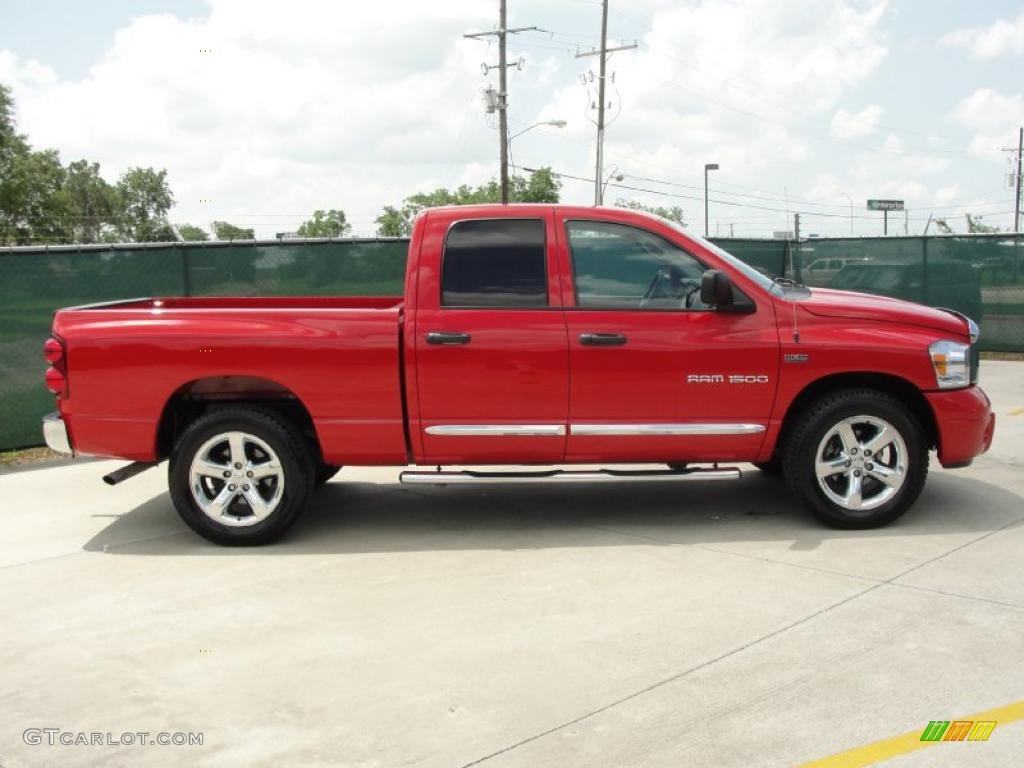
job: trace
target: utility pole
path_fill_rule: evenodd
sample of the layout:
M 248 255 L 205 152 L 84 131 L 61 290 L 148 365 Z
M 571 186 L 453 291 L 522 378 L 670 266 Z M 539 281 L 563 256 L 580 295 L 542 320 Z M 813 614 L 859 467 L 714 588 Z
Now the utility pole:
M 1021 126 L 1019 130 L 1016 167 L 1017 172 L 1016 177 L 1015 211 L 1014 220 L 1014 232 L 1019 234 L 1021 230 L 1020 227 L 1020 215 L 1022 184 L 1022 150 L 1024 150 L 1024 126 Z
M 509 201 L 508 152 L 509 146 L 507 116 L 508 101 L 507 78 L 507 70 L 510 65 L 521 69 L 521 59 L 511 65 L 507 63 L 506 46 L 507 35 L 526 31 L 541 31 L 536 26 L 507 29 L 507 0 L 499 0 L 499 25 L 497 30 L 488 32 L 465 34 L 463 38 L 478 39 L 490 36 L 497 36 L 499 46 L 499 61 L 497 65 L 483 64 L 484 75 L 496 67 L 499 71 L 499 89 L 496 108 L 499 114 L 500 172 L 501 203 L 506 205 Z
M 606 84 L 605 80 L 606 76 L 607 19 L 608 15 L 608 0 L 602 0 L 601 51 L 599 65 L 597 143 L 596 154 L 595 197 L 595 205 L 600 206 L 603 201 L 603 189 L 601 181 L 603 172 L 603 155 L 605 100 Z
M 500 0 L 499 13 L 499 108 L 500 160 L 500 176 L 501 204 L 508 204 L 509 200 L 508 156 L 507 93 L 507 56 L 506 51 L 507 5 L 506 0 Z
M 1016 153 L 1015 188 L 1014 227 L 1014 233 L 1021 233 L 1020 222 L 1021 195 L 1022 187 L 1022 152 L 1024 152 L 1024 126 L 1020 126 L 1018 136 L 1018 145 L 1016 148 L 1008 147 L 1003 147 L 1002 151 L 1007 152 Z
M 1021 237 L 1021 225 L 1020 220 L 1022 189 L 1022 155 L 1024 151 L 1024 126 L 1020 126 L 1018 136 L 1018 145 L 1016 149 L 1003 147 L 1003 151 L 1016 152 L 1015 204 L 1014 209 L 1014 225 L 1013 229 L 1015 234 L 1014 245 L 1013 279 L 1015 284 L 1019 281 L 1020 273 L 1020 258 L 1019 254 Z
M 799 243 L 800 237 L 800 213 L 794 213 L 794 240 Z
M 595 55 L 599 55 L 597 137 L 595 183 L 595 205 L 600 206 L 603 201 L 603 147 L 605 127 L 605 118 L 606 68 L 607 54 L 616 51 L 637 48 L 637 43 L 608 49 L 607 41 L 608 0 L 602 0 L 601 46 L 599 50 L 576 54 L 576 58 Z
M 719 163 L 706 163 L 704 166 L 704 225 L 705 237 L 708 237 L 709 232 L 708 217 L 708 213 L 709 209 L 708 204 L 708 172 L 712 170 L 719 170 Z

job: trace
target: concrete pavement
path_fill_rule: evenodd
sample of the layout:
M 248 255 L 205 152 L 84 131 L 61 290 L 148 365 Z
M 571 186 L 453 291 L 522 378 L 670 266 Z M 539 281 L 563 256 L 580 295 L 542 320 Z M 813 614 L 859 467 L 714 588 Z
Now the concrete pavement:
M 996 445 L 969 470 L 934 470 L 918 505 L 893 526 L 879 531 L 841 532 L 822 528 L 792 503 L 780 482 L 750 469 L 739 482 L 560 487 L 401 488 L 392 469 L 347 469 L 326 486 L 286 542 L 255 550 L 224 550 L 199 539 L 179 521 L 165 492 L 163 466 L 112 489 L 98 480 L 116 462 L 93 462 L 0 476 L 0 638 L 0 765 L 87 765 L 606 766 L 779 766 L 800 764 L 925 727 L 930 720 L 956 720 L 1024 699 L 1024 363 L 984 362 L 981 379 L 997 410 Z M 1017 766 L 1024 743 L 1024 720 L 1000 723 L 985 743 L 942 743 L 888 760 L 892 766 Z M 203 746 L 70 746 L 23 743 L 28 728 L 57 728 L 71 733 L 203 732 Z

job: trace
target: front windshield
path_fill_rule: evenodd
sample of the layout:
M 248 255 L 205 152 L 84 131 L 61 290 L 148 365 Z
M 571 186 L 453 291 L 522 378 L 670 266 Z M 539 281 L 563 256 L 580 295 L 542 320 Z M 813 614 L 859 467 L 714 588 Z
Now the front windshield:
M 691 231 L 686 230 L 676 222 L 659 216 L 659 220 L 673 229 L 696 241 L 762 288 L 776 295 L 783 295 L 783 291 L 779 287 L 772 279 L 715 244 Z

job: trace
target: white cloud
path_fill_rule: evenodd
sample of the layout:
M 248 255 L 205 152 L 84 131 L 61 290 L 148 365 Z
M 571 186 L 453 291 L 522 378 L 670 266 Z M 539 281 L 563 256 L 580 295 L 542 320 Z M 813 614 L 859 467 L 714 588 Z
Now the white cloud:
M 992 58 L 1004 55 L 1024 56 L 1024 11 L 1014 19 L 999 19 L 987 26 L 978 26 L 960 29 L 945 35 L 939 41 L 941 46 L 966 48 L 975 58 Z
M 97 159 L 110 179 L 131 165 L 166 167 L 177 199 L 174 219 L 204 224 L 217 217 L 256 227 L 263 234 L 294 228 L 313 208 L 344 207 L 365 233 L 379 208 L 427 185 L 453 182 L 446 169 L 489 154 L 495 135 L 481 124 L 479 47 L 460 37 L 466 29 L 490 27 L 490 10 L 471 0 L 454 0 L 429 8 L 414 0 L 392 0 L 363 7 L 299 0 L 284 5 L 215 0 L 205 21 L 184 21 L 168 14 L 139 17 L 117 32 L 108 51 L 81 80 L 62 81 L 47 67 L 0 50 L 0 79 L 12 85 L 20 126 L 36 146 L 56 146 L 65 159 Z
M 832 120 L 831 129 L 831 134 L 841 139 L 858 138 L 869 135 L 875 131 L 883 110 L 880 105 L 870 105 L 859 111 L 855 112 L 844 109 L 837 110 Z
M 811 152 L 807 132 L 800 129 L 839 101 L 850 88 L 868 78 L 888 54 L 882 22 L 886 2 L 857 3 L 822 0 L 797 5 L 761 0 L 704 1 L 691 5 L 656 3 L 650 32 L 642 37 L 639 51 L 612 57 L 615 79 L 610 98 L 615 113 L 622 102 L 622 112 L 607 130 L 606 159 L 631 176 L 700 179 L 704 162 L 717 162 L 722 166 L 712 179 L 728 184 L 788 163 L 793 167 L 808 160 Z M 552 114 L 579 114 L 587 93 L 577 82 L 558 90 L 546 110 Z M 585 151 L 574 153 L 580 168 L 588 168 L 592 127 L 577 119 L 568 135 L 585 145 Z M 694 211 L 694 202 L 681 201 L 682 205 Z M 648 202 L 673 202 L 651 196 Z M 818 131 L 827 133 L 827 121 Z M 623 196 L 644 196 L 626 191 Z
M 970 145 L 971 151 L 981 155 L 990 155 L 1011 140 L 1017 126 L 1024 122 L 1024 94 L 1006 95 L 992 88 L 982 88 L 976 90 L 959 102 L 951 114 L 955 121 L 974 130 L 974 135 Z
M 480 104 L 481 61 L 496 61 L 495 46 L 461 39 L 464 32 L 494 27 L 494 3 L 462 0 L 431 5 L 415 0 L 382 0 L 372 4 L 211 0 L 207 18 L 186 21 L 167 14 L 138 17 L 116 33 L 109 48 L 84 77 L 64 81 L 45 63 L 26 61 L 0 49 L 0 79 L 13 86 L 20 124 L 36 146 L 59 148 L 65 161 L 84 157 L 99 161 L 110 179 L 132 164 L 167 167 L 178 202 L 172 218 L 204 225 L 215 217 L 256 228 L 260 236 L 294 229 L 314 208 L 343 207 L 360 233 L 370 234 L 379 208 L 422 189 L 485 181 L 496 173 L 497 133 L 488 127 Z M 876 74 L 889 51 L 886 0 L 811 0 L 798 4 L 764 0 L 637 0 L 609 17 L 616 38 L 639 36 L 641 49 L 612 56 L 611 121 L 606 142 L 607 162 L 632 178 L 625 183 L 700 196 L 697 192 L 636 181 L 637 175 L 700 185 L 704 162 L 719 162 L 711 187 L 768 190 L 770 194 L 826 200 L 845 210 L 844 190 L 862 207 L 864 198 L 905 191 L 930 195 L 950 161 L 914 152 L 914 141 L 879 134 L 884 92 L 848 100 Z M 555 47 L 589 47 L 600 23 L 598 6 L 521 0 L 510 22 L 573 32 L 573 39 L 519 37 L 510 47 L 527 56 L 527 70 L 510 74 L 512 132 L 538 120 L 567 119 L 566 129 L 539 128 L 515 140 L 513 158 L 524 166 L 546 164 L 581 177 L 593 175 L 593 126 L 584 119 L 588 95 L 577 76 L 596 63 Z M 785 226 L 785 213 L 722 207 L 721 216 L 762 217 L 761 233 Z M 647 202 L 684 205 L 691 220 L 697 220 L 700 202 L 647 195 Z M 566 200 L 588 202 L 588 184 L 566 181 Z M 883 151 L 863 154 L 843 140 L 867 137 Z M 610 189 L 607 197 L 645 197 L 644 193 Z M 970 127 L 995 136 L 1003 123 Z M 991 110 L 1007 106 L 992 97 L 982 107 Z M 764 207 L 787 207 L 768 198 Z

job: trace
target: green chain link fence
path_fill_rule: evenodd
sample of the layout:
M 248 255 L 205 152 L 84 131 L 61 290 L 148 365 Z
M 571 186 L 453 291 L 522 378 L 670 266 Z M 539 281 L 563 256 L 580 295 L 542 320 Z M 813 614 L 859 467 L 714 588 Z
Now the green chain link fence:
M 48 336 L 55 308 L 141 296 L 202 296 L 401 295 L 403 288 L 407 241 L 403 239 L 166 244 L 35 248 L 0 248 L 0 450 L 36 445 L 41 441 L 39 418 L 54 407 L 53 398 L 43 385 L 42 343 Z M 1024 279 L 1021 274 L 1024 239 L 1010 235 L 889 238 L 786 240 L 715 239 L 717 243 L 743 260 L 771 274 L 788 276 L 816 287 L 828 286 L 877 293 L 959 310 L 981 323 L 983 350 L 1024 351 Z

